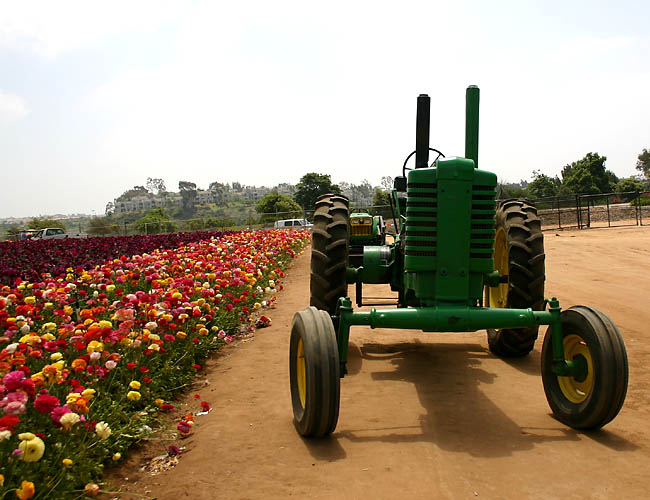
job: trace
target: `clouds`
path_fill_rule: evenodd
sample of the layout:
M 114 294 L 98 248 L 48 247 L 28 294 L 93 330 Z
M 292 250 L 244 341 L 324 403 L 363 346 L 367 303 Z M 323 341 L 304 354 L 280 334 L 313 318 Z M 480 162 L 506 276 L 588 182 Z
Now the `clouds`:
M 68 51 L 88 46 L 105 37 L 116 36 L 131 31 L 144 31 L 151 30 L 166 20 L 174 18 L 181 9 L 180 5 L 165 1 L 144 0 L 136 2 L 117 0 L 109 2 L 90 2 L 82 0 L 73 0 L 54 2 L 46 0 L 25 2 L 7 0 L 0 2 L 0 47 L 11 50 L 31 52 L 45 58 L 52 59 Z
M 378 183 L 382 175 L 395 175 L 414 144 L 415 97 L 423 91 L 432 96 L 431 144 L 449 155 L 463 154 L 464 88 L 471 83 L 482 87 L 480 164 L 506 181 L 528 178 L 535 168 L 552 175 L 590 150 L 608 156 L 608 167 L 620 175 L 633 175 L 635 154 L 648 145 L 650 104 L 644 92 L 650 83 L 648 64 L 650 45 L 642 19 L 647 12 L 623 1 L 617 16 L 594 9 L 569 9 L 568 3 L 550 0 L 541 7 L 522 2 L 487 4 L 483 2 L 328 2 L 326 7 L 306 1 L 246 2 L 53 2 L 33 3 L 7 2 L 0 7 L 1 110 L 16 123 L 0 141 L 4 160 L 41 173 L 32 189 L 55 189 L 58 177 L 67 179 L 60 189 L 83 191 L 83 199 L 70 197 L 68 211 L 103 209 L 105 202 L 149 177 L 163 177 L 170 188 L 183 178 L 205 187 L 212 181 L 265 185 L 297 181 L 306 171 L 329 173 L 335 181 Z M 36 211 L 66 211 L 51 207 L 52 199 Z
M 22 118 L 29 114 L 30 110 L 24 99 L 19 96 L 9 93 L 4 92 L 0 88 L 0 121 L 11 122 Z

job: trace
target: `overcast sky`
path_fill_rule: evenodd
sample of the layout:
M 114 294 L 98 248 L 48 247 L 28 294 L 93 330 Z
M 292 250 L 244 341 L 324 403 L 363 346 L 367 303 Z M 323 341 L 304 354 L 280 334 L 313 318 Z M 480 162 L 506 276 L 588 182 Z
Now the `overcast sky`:
M 307 172 L 329 173 L 334 181 L 361 182 L 364 178 L 377 185 L 383 175 L 398 176 L 403 160 L 415 145 L 415 106 L 418 93 L 428 93 L 432 99 L 431 145 L 451 156 L 464 154 L 464 94 L 467 84 L 481 87 L 480 167 L 495 172 L 502 181 L 530 180 L 533 169 L 556 175 L 562 167 L 593 150 L 607 157 L 607 167 L 621 177 L 634 175 L 637 155 L 650 145 L 650 1 L 547 1 L 362 2 L 254 1 L 240 2 L 86 1 L 0 1 L 0 157 L 3 189 L 0 198 L 0 217 L 63 213 L 103 213 L 106 203 L 134 185 L 143 185 L 148 177 L 163 177 L 169 190 L 177 190 L 179 180 L 192 181 L 204 189 L 213 181 L 272 186 L 281 182 L 295 183 Z

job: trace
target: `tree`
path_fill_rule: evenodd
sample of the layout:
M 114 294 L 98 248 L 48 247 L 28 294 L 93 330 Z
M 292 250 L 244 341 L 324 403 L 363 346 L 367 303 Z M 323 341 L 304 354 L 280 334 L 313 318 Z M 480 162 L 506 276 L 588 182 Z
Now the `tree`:
M 256 212 L 260 214 L 262 223 L 278 219 L 297 218 L 303 214 L 302 207 L 296 201 L 285 195 L 279 194 L 276 190 L 265 195 L 256 205 Z
M 53 219 L 43 218 L 34 218 L 30 220 L 27 226 L 28 229 L 33 229 L 56 228 L 61 228 L 65 229 L 65 225 L 62 221 Z
M 215 181 L 210 184 L 208 190 L 214 194 L 215 198 L 215 204 L 219 205 L 223 204 L 226 200 L 226 195 L 230 190 L 230 186 L 227 184 L 223 184 L 219 182 Z
M 134 186 L 134 187 L 126 191 L 115 200 L 118 201 L 128 201 L 135 197 L 146 194 L 148 194 L 147 189 L 143 186 Z
M 630 193 L 641 192 L 645 190 L 644 184 L 639 180 L 633 177 L 627 177 L 619 180 L 616 186 L 616 193 L 620 195 L 622 193 Z M 621 196 L 625 201 L 629 201 L 633 199 L 636 195 L 630 194 Z
M 109 201 L 106 205 L 105 210 L 105 215 L 109 215 L 113 214 L 115 210 L 115 206 L 113 202 Z
M 160 207 L 152 209 L 143 217 L 136 221 L 135 226 L 138 231 L 148 234 L 164 232 L 172 232 L 176 231 L 176 227 L 165 209 Z
M 393 177 L 389 176 L 383 176 L 381 179 L 381 188 L 385 191 L 389 192 L 390 193 L 393 188 Z
M 533 199 L 554 197 L 557 195 L 560 182 L 559 178 L 555 177 L 554 179 L 538 171 L 533 171 L 534 180 L 528 185 L 528 192 Z
M 636 165 L 636 169 L 640 171 L 647 181 L 650 182 L 650 153 L 647 149 L 643 149 L 642 152 L 638 156 Z
M 616 177 L 613 173 L 605 169 L 605 162 L 607 158 L 596 153 L 590 152 L 583 158 L 564 167 L 562 171 L 562 185 L 570 191 L 577 194 L 592 194 L 605 193 L 613 191 L 615 186 L 612 182 Z
M 188 181 L 179 181 L 179 190 L 182 200 L 182 210 L 185 212 L 191 212 L 194 207 L 194 203 L 197 195 L 196 188 L 196 184 Z
M 296 187 L 296 192 L 294 196 L 295 200 L 305 209 L 311 210 L 315 205 L 316 200 L 320 195 L 330 193 L 340 193 L 341 191 L 338 185 L 332 184 L 330 175 L 314 173 L 308 173 L 302 177 Z
M 149 177 L 147 180 L 146 187 L 148 191 L 155 194 L 159 194 L 166 191 L 166 187 L 163 179 L 159 178 L 153 178 Z
M 379 188 L 375 188 L 375 191 L 373 197 L 373 206 L 381 206 L 390 205 L 390 197 L 391 195 L 389 191 L 385 191 Z
M 92 235 L 100 235 L 115 234 L 119 232 L 119 226 L 115 223 L 105 217 L 92 217 L 88 223 L 88 227 L 87 232 Z

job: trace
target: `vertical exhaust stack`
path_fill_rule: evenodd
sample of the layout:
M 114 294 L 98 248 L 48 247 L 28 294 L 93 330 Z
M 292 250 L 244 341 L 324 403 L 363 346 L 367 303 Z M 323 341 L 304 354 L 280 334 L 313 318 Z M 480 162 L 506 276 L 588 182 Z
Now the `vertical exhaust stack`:
M 479 119 L 479 109 L 480 91 L 478 87 L 474 85 L 470 85 L 466 91 L 466 122 L 465 145 L 465 158 L 473 159 L 475 168 L 478 168 L 478 141 Z
M 417 99 L 416 135 L 416 168 L 424 168 L 428 167 L 429 151 L 430 117 L 430 97 L 426 94 L 420 94 Z

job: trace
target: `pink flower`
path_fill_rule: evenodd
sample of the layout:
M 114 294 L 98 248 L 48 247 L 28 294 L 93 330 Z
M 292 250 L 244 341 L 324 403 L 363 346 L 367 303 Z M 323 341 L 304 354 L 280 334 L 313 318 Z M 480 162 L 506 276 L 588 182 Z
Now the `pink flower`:
M 60 421 L 62 416 L 66 414 L 71 412 L 71 410 L 65 406 L 60 406 L 62 407 L 57 407 L 53 409 L 50 415 L 52 420 L 55 424 L 60 425 Z
M 233 342 L 234 341 L 234 337 L 232 336 L 226 336 L 224 339 L 225 342 L 229 344 Z
M 20 370 L 10 372 L 4 376 L 3 380 L 3 384 L 6 390 L 10 391 L 14 391 L 20 388 L 22 382 L 26 375 Z
M 18 401 L 14 401 L 9 403 L 4 407 L 4 411 L 6 415 L 20 415 L 24 413 L 26 409 L 24 404 Z
M 224 339 L 226 335 L 225 331 L 220 329 L 217 335 L 219 339 Z

